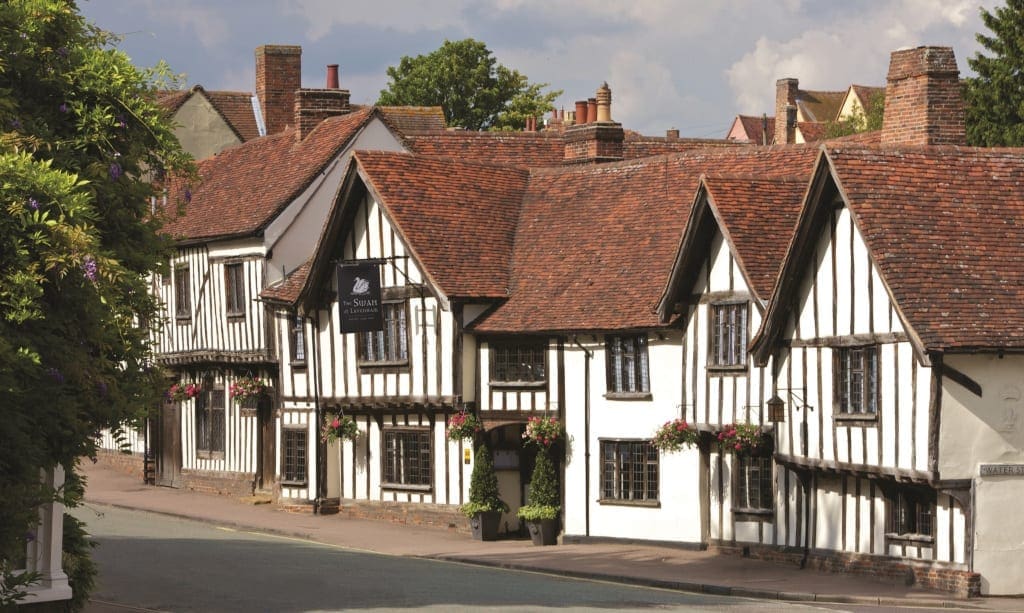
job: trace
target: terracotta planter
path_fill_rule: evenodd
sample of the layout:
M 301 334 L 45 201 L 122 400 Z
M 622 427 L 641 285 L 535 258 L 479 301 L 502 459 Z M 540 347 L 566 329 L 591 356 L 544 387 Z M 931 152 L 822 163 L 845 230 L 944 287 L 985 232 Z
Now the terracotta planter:
M 478 513 L 469 519 L 473 538 L 477 540 L 488 541 L 497 540 L 498 531 L 500 523 L 501 511 L 492 511 L 490 512 Z
M 528 530 L 530 534 L 532 542 L 535 546 L 553 545 L 557 545 L 558 525 L 558 519 L 543 519 L 545 520 L 531 521 L 526 522 Z

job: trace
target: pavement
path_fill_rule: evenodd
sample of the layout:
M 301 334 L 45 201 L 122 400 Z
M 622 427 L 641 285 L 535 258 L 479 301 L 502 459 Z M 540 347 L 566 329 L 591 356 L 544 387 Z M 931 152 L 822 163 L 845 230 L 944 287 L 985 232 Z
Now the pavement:
M 104 465 L 85 462 L 82 469 L 87 479 L 86 502 L 176 516 L 232 528 L 287 536 L 380 554 L 442 560 L 692 592 L 792 602 L 822 602 L 898 607 L 951 608 L 1024 612 L 1024 599 L 987 597 L 959 599 L 949 594 L 855 575 L 828 573 L 800 568 L 795 564 L 755 560 L 738 556 L 635 543 L 605 542 L 537 547 L 527 540 L 476 541 L 466 534 L 450 530 L 328 515 L 324 516 L 289 512 L 269 503 L 256 505 L 233 498 L 144 484 L 138 479 Z M 84 609 L 90 613 L 109 613 L 139 610 L 124 606 L 93 601 Z

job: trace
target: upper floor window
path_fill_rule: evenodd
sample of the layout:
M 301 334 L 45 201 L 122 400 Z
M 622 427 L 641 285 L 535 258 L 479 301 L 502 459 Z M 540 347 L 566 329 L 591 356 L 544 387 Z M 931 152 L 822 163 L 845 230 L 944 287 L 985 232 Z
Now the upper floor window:
M 936 501 L 936 496 L 934 490 L 921 486 L 896 486 L 885 493 L 887 508 L 887 536 L 903 538 L 934 538 L 934 524 Z
M 291 354 L 291 362 L 298 364 L 306 363 L 306 353 L 305 330 L 304 320 L 301 315 L 296 314 L 291 319 L 289 331 L 289 342 Z
M 243 263 L 235 263 L 225 264 L 224 268 L 225 274 L 225 306 L 227 317 L 237 317 L 245 315 L 245 302 L 246 298 L 244 270 Z
M 837 348 L 833 349 L 835 397 L 838 413 L 843 414 L 877 414 L 879 389 L 878 380 L 878 346 L 863 346 Z
M 432 483 L 432 456 L 430 430 L 426 429 L 384 429 L 383 434 L 383 481 L 386 486 L 429 488 Z
M 408 335 L 406 302 L 384 302 L 382 306 L 384 324 L 383 330 L 360 333 L 360 362 L 379 365 L 404 364 L 408 362 Z
M 647 338 L 645 334 L 638 335 L 608 336 L 606 342 L 607 389 L 609 393 L 649 393 L 649 370 L 647 346 Z
M 176 266 L 173 275 L 173 281 L 175 296 L 175 317 L 179 320 L 187 320 L 191 319 L 191 294 L 189 268 L 188 266 Z
M 659 452 L 649 441 L 601 440 L 601 501 L 606 502 L 636 502 L 652 504 L 658 502 L 659 468 Z
M 736 461 L 733 499 L 732 504 L 734 512 L 756 512 L 773 511 L 773 487 L 772 458 L 768 456 L 752 456 L 744 454 L 736 454 Z
M 546 345 L 544 341 L 533 341 L 531 342 L 495 342 L 491 344 L 490 380 L 492 384 L 542 383 L 546 381 Z
M 709 350 L 709 365 L 717 367 L 728 367 L 745 366 L 747 362 L 748 324 L 748 303 L 739 303 L 717 304 L 711 305 L 711 336 Z

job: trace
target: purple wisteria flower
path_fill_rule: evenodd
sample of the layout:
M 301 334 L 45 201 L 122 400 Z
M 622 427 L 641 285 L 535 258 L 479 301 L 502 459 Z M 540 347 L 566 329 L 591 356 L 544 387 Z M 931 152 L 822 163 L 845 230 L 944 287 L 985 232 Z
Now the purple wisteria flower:
M 110 164 L 109 171 L 110 176 L 112 181 L 117 181 L 121 176 L 123 172 L 121 166 L 115 162 Z
M 50 367 L 52 368 L 47 369 L 47 373 L 56 383 L 61 384 L 65 381 L 63 374 L 56 368 Z
M 62 102 L 59 106 L 59 111 L 62 113 L 68 113 L 70 109 L 69 105 L 65 102 Z
M 31 210 L 35 211 L 40 208 L 40 202 L 36 199 L 34 197 L 30 197 L 27 203 L 27 205 Z
M 83 276 L 88 280 L 92 282 L 96 281 L 98 269 L 96 262 L 91 256 L 87 256 L 83 262 L 82 266 L 83 272 Z
M 186 203 L 190 202 L 192 198 L 192 193 L 190 189 L 191 188 L 186 188 L 184 192 L 184 199 Z
M 119 114 L 116 118 L 118 122 L 118 126 L 122 129 L 126 129 L 127 127 L 127 122 L 125 117 L 124 114 Z
M 67 47 L 59 47 L 56 51 L 57 54 L 66 59 L 69 55 L 69 51 Z

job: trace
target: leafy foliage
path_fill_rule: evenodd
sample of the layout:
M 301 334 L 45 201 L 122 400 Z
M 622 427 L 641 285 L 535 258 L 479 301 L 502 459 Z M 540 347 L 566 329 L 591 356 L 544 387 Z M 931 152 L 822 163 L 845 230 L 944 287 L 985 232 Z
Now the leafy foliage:
M 165 67 L 140 72 L 124 54 L 111 47 L 115 39 L 84 22 L 73 2 L 61 0 L 14 0 L 0 4 L 0 231 L 0 385 L 4 398 L 0 411 L 0 566 L 23 555 L 39 504 L 57 498 L 74 505 L 65 491 L 48 490 L 39 484 L 40 471 L 62 464 L 71 472 L 77 457 L 94 455 L 96 431 L 140 420 L 166 389 L 161 373 L 150 367 L 148 332 L 134 324 L 141 319 L 155 321 L 155 304 L 148 290 L 149 273 L 159 268 L 167 254 L 150 209 L 150 197 L 159 194 L 148 176 L 162 170 L 193 175 L 188 157 L 183 153 L 154 97 L 155 88 L 170 79 Z
M 556 416 L 550 416 L 544 415 L 542 416 L 530 417 L 528 421 L 522 437 L 525 441 L 546 448 L 551 446 L 565 438 L 564 429 Z
M 773 445 L 773 440 L 768 430 L 764 427 L 746 423 L 736 423 L 723 425 L 716 437 L 719 446 L 722 452 L 731 452 L 742 455 L 760 455 L 772 453 Z
M 677 452 L 684 448 L 695 446 L 699 440 L 699 433 L 696 427 L 689 424 L 683 419 L 676 419 L 662 425 L 656 432 L 651 443 L 662 452 Z
M 992 55 L 984 55 L 979 51 L 967 62 L 978 76 L 965 79 L 966 132 L 968 144 L 975 146 L 1009 146 L 1018 147 L 1024 145 L 1024 0 L 1006 0 L 1005 5 L 992 11 L 980 8 L 982 20 L 992 35 L 976 34 L 976 40 Z
M 472 471 L 468 503 L 462 505 L 461 510 L 467 517 L 472 517 L 478 513 L 495 511 L 508 512 L 509 506 L 500 498 L 497 477 L 489 449 L 485 444 L 481 444 L 476 450 L 474 457 L 474 466 Z
M 559 90 L 545 93 L 546 83 L 531 84 L 525 75 L 497 63 L 491 52 L 483 42 L 469 38 L 458 41 L 445 40 L 440 48 L 428 54 L 414 57 L 403 56 L 398 66 L 392 66 L 387 69 L 389 80 L 387 89 L 381 91 L 377 105 L 442 106 L 448 126 L 465 128 L 469 130 L 494 129 L 522 129 L 528 116 L 541 116 L 552 108 L 553 101 L 563 92 Z
M 321 441 L 328 443 L 333 443 L 340 439 L 354 441 L 359 435 L 358 425 L 353 417 L 342 415 L 329 415 L 325 416 L 321 431 Z
M 558 516 L 559 506 L 558 482 L 554 464 L 551 459 L 547 447 L 541 446 L 538 450 L 530 483 L 529 504 L 521 507 L 518 511 L 518 517 L 526 521 L 537 521 L 543 519 L 554 519 Z
M 447 435 L 450 440 L 455 441 L 471 439 L 479 432 L 483 431 L 483 428 L 476 416 L 463 410 L 453 415 L 449 422 Z
M 830 139 L 868 131 L 873 131 L 882 129 L 885 103 L 885 91 L 875 91 L 866 102 L 866 111 L 857 106 L 847 118 L 826 122 L 825 131 L 825 138 Z

